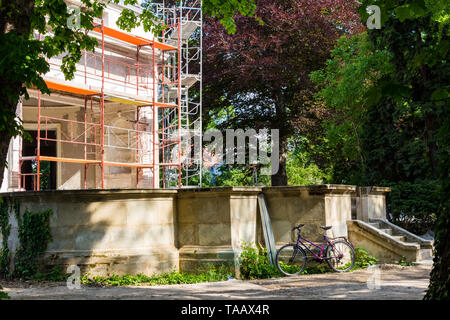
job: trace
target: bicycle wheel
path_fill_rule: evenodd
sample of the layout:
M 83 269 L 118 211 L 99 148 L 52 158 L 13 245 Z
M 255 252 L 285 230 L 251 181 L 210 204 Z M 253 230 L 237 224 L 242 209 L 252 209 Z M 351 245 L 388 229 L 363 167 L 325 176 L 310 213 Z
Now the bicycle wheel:
M 348 271 L 352 269 L 355 263 L 356 257 L 355 251 L 352 245 L 346 241 L 340 240 L 333 243 L 327 247 L 327 251 L 326 260 L 327 264 L 335 271 L 339 272 L 343 272 Z
M 301 274 L 305 268 L 307 259 L 304 250 L 300 248 L 295 244 L 287 244 L 280 248 L 277 253 L 276 258 L 276 262 L 278 270 L 283 274 L 287 276 L 291 276 Z

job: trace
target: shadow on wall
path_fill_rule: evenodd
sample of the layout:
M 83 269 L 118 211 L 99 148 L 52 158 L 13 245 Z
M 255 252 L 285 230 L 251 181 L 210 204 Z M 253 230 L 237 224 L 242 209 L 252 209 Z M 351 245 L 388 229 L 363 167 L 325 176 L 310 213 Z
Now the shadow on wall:
M 125 198 L 122 191 L 112 192 L 93 191 L 57 191 L 33 193 L 24 197 L 22 192 L 19 196 L 21 215 L 27 208 L 35 212 L 52 208 L 53 214 L 50 221 L 53 240 L 48 246 L 47 251 L 41 261 L 45 265 L 44 269 L 49 269 L 56 265 L 67 267 L 74 264 L 80 267 L 82 273 L 89 271 L 92 275 L 131 274 L 141 273 L 150 274 L 165 271 L 178 270 L 178 253 L 174 243 L 174 195 L 164 196 L 145 193 L 144 197 L 138 190 L 135 194 L 128 192 Z
M 313 241 L 322 241 L 321 225 L 331 225 L 335 227 L 326 234 L 331 237 L 347 236 L 346 220 L 351 220 L 351 195 L 355 190 L 355 186 L 324 185 L 312 186 L 261 188 L 253 187 L 233 187 L 186 190 L 164 189 L 47 191 L 3 194 L 20 200 L 22 213 L 28 208 L 33 211 L 52 209 L 51 225 L 53 238 L 43 259 L 48 268 L 57 265 L 78 265 L 84 273 L 87 269 L 93 274 L 102 275 L 136 273 L 151 274 L 175 270 L 194 271 L 199 264 L 216 263 L 237 263 L 243 242 L 264 242 L 256 195 L 263 192 L 266 198 L 275 240 L 278 246 L 294 240 L 295 236 L 292 227 L 301 223 L 305 224 L 301 234 Z M 17 233 L 12 233 L 11 238 L 17 237 Z

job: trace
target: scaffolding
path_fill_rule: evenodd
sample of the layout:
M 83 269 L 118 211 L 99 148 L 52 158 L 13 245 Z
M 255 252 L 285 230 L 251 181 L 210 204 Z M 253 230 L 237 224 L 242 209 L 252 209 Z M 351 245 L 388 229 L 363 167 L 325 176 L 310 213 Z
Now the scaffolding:
M 49 76 L 44 78 L 49 89 L 54 93 L 81 99 L 85 102 L 80 108 L 82 119 L 71 119 L 44 114 L 41 105 L 42 95 L 37 89 L 37 147 L 34 155 L 22 155 L 22 140 L 19 152 L 19 185 L 21 190 L 25 189 L 26 182 L 31 180 L 33 190 L 40 190 L 42 173 L 41 166 L 42 161 L 57 163 L 74 163 L 83 167 L 83 188 L 105 189 L 105 168 L 112 167 L 135 170 L 135 188 L 175 188 L 201 186 L 201 113 L 201 1 L 182 1 L 180 5 L 168 7 L 165 2 L 153 4 L 153 9 L 164 25 L 163 31 L 152 39 L 147 39 L 105 26 L 103 19 L 97 21 L 91 33 L 97 37 L 99 45 L 95 52 L 84 52 L 80 63 L 84 65 L 84 70 L 77 70 L 84 78 L 84 85 L 54 81 Z M 127 118 L 131 126 L 112 125 L 106 118 L 109 103 L 119 103 L 129 106 L 129 111 L 134 117 L 133 121 Z M 44 141 L 77 146 L 78 155 L 69 157 L 65 155 L 51 156 L 42 153 L 41 146 Z M 105 50 L 105 41 L 136 49 L 135 62 L 125 62 Z M 57 137 L 48 133 L 55 124 L 66 128 Z M 120 87 L 125 93 L 119 94 L 105 86 L 105 80 Z M 125 161 L 118 156 L 123 151 L 135 153 L 134 159 Z M 22 172 L 22 166 L 28 162 L 33 168 L 33 172 Z M 125 77 L 118 77 L 114 70 L 119 67 L 126 71 Z M 88 172 L 95 173 L 94 184 L 88 185 Z M 49 61 L 52 67 L 59 67 L 56 62 Z M 143 54 L 149 62 L 142 61 Z M 136 90 L 132 95 L 129 90 Z
M 165 29 L 157 40 L 170 45 L 175 45 L 179 44 L 181 56 L 179 61 L 181 77 L 179 97 L 181 106 L 180 118 L 181 122 L 180 128 L 183 139 L 182 152 L 182 181 L 184 187 L 201 187 L 202 183 L 202 123 L 201 118 L 202 108 L 202 21 L 201 0 L 167 0 L 151 3 L 156 16 L 167 24 L 174 26 L 174 22 L 179 18 L 179 24 L 178 29 L 173 27 Z M 163 186 L 170 184 L 173 177 L 170 168 L 165 168 L 163 175 Z M 165 93 L 167 99 L 177 93 L 173 88 Z M 170 110 L 166 110 L 163 118 L 170 118 Z M 166 132 L 162 134 L 169 136 L 171 132 Z M 162 152 L 166 158 L 167 153 Z M 180 37 L 176 38 L 179 31 Z

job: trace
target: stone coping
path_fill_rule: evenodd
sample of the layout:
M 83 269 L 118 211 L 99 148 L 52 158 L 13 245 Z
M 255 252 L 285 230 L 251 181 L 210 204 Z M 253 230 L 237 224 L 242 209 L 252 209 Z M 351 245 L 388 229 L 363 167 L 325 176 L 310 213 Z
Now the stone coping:
M 327 184 L 321 185 L 315 185 L 293 186 L 266 187 L 263 188 L 263 192 L 290 192 L 307 191 L 311 193 L 326 194 L 341 194 L 352 193 L 356 191 L 356 186 L 349 185 Z
M 357 186 L 356 189 L 355 195 L 384 195 L 387 193 L 391 192 L 392 189 L 389 187 L 369 186 L 361 187 Z
M 112 196 L 116 195 L 125 196 L 129 196 L 133 195 L 144 196 L 146 195 L 151 196 L 176 196 L 178 192 L 177 189 L 102 189 L 104 190 L 96 189 L 88 189 L 86 190 L 83 189 L 79 190 L 57 190 L 35 191 L 9 192 L 4 193 L 0 193 L 0 197 L 29 197 L 52 196 L 75 196 L 79 197 L 88 196 Z
M 235 187 L 229 186 L 231 187 L 220 187 L 198 188 L 193 188 L 177 189 L 179 194 L 192 193 L 206 193 L 204 192 L 213 193 L 261 193 L 264 188 L 265 187 Z
M 286 186 L 266 187 L 216 187 L 200 188 L 170 189 L 112 189 L 62 190 L 36 191 L 8 192 L 0 193 L 0 197 L 29 197 L 52 196 L 74 196 L 78 197 L 89 196 L 119 196 L 123 197 L 132 196 L 148 196 L 152 197 L 163 196 L 175 196 L 180 195 L 184 197 L 194 194 L 242 194 L 275 193 L 281 192 L 284 193 L 294 193 L 306 191 L 312 194 L 348 194 L 357 195 L 359 190 L 364 190 L 364 188 L 371 194 L 384 194 L 391 191 L 391 188 L 385 187 L 360 187 L 352 185 L 326 184 L 321 185 Z

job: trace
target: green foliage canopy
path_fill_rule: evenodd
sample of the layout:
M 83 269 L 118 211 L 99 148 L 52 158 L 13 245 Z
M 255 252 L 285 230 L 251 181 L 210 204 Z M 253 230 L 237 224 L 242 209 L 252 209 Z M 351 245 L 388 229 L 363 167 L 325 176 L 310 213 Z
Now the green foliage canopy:
M 316 96 L 325 102 L 327 106 L 332 108 L 334 117 L 324 123 L 327 138 L 331 148 L 340 149 L 350 161 L 358 162 L 365 172 L 365 161 L 360 139 L 363 124 L 366 119 L 367 107 L 370 102 L 371 93 L 378 80 L 392 72 L 391 56 L 386 50 L 374 50 L 372 43 L 367 38 L 366 32 L 352 36 L 342 36 L 338 41 L 336 46 L 331 52 L 331 59 L 328 60 L 325 68 L 311 73 L 310 76 L 320 89 Z

